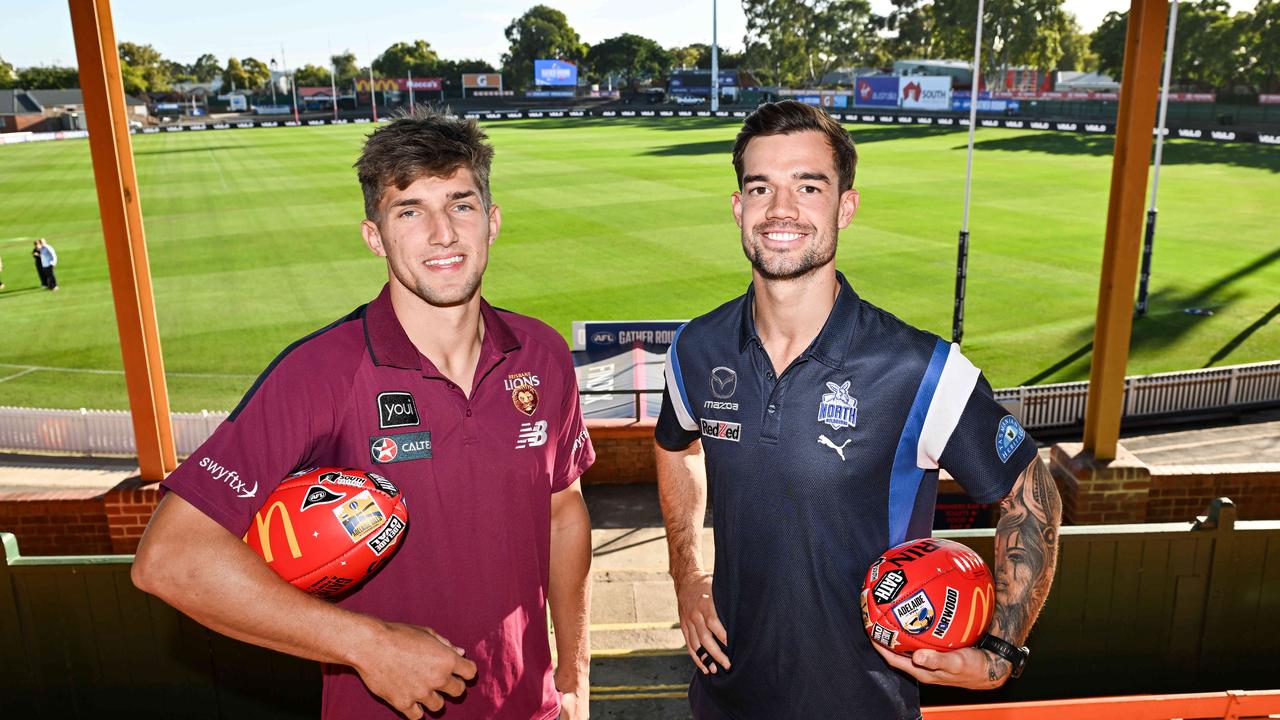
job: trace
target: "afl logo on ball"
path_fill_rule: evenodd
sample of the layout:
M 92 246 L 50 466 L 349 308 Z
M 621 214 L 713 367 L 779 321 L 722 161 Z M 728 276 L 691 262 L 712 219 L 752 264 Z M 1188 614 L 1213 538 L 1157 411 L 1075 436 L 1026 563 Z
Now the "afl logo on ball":
M 395 441 L 388 437 L 375 439 L 371 446 L 372 457 L 375 462 L 382 463 L 392 462 L 396 458 L 398 451 Z

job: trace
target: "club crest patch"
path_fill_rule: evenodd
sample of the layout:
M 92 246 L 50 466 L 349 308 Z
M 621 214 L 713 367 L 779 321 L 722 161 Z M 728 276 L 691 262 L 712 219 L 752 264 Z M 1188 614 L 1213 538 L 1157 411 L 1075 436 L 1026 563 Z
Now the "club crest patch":
M 537 389 L 531 385 L 518 385 L 512 391 L 512 401 L 517 410 L 527 416 L 531 416 L 535 414 L 539 405 L 539 394 Z
M 997 453 L 1002 463 L 1006 463 L 1025 438 L 1025 431 L 1012 415 L 1006 415 L 1000 420 L 995 441 Z
M 856 427 L 857 415 L 857 399 L 852 397 L 849 392 L 851 381 L 846 381 L 840 385 L 827 381 L 826 386 L 831 392 L 823 394 L 819 408 L 817 420 L 830 426 L 833 430 Z

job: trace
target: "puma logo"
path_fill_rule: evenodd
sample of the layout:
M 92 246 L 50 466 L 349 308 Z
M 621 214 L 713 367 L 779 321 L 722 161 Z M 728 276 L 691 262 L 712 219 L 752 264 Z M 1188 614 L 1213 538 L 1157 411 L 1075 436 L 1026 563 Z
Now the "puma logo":
M 820 444 L 831 448 L 837 452 L 843 461 L 845 460 L 844 449 L 852 440 L 852 438 L 846 440 L 845 442 L 838 446 L 831 440 L 824 435 L 820 435 L 818 441 Z

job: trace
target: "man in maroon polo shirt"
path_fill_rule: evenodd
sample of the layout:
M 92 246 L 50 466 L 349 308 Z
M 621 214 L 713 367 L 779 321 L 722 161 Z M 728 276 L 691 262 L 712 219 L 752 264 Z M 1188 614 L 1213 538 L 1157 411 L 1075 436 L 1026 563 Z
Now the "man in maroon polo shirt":
M 163 483 L 167 491 L 141 542 L 133 568 L 133 582 L 213 629 L 242 640 L 322 662 L 324 718 L 420 718 L 424 709 L 455 719 L 587 717 L 590 526 L 578 479 L 595 458 L 578 403 L 575 373 L 564 340 L 538 320 L 492 308 L 478 291 L 502 219 L 487 186 L 492 150 L 476 123 L 421 111 L 371 133 L 357 166 L 365 197 L 364 239 L 374 254 L 387 259 L 389 282 L 372 302 L 283 350 L 214 435 Z M 409 512 L 409 529 L 396 556 L 356 592 L 334 604 L 314 598 L 281 581 L 241 539 L 267 495 L 289 472 L 321 465 L 360 467 L 385 475 L 403 492 Z M 552 670 L 545 618 L 548 600 L 556 630 L 559 666 Z

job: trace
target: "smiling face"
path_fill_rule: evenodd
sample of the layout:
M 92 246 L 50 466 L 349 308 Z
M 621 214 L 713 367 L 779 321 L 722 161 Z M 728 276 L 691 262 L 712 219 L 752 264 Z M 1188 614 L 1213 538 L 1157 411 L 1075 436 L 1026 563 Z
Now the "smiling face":
M 378 207 L 377 220 L 364 220 L 361 232 L 370 250 L 387 260 L 393 292 L 399 288 L 434 306 L 445 307 L 465 304 L 476 298 L 487 263 L 489 248 L 499 233 L 501 218 L 498 206 L 484 207 L 480 185 L 470 169 L 462 167 L 445 177 L 421 176 L 402 189 L 392 184 L 384 188 Z
M 735 219 L 741 229 L 743 250 L 758 275 L 767 280 L 786 280 L 804 277 L 834 261 L 839 230 L 848 226 L 858 206 L 857 190 L 841 192 L 833 151 L 824 134 L 816 130 L 792 133 L 758 136 L 751 139 L 742 156 L 742 191 L 734 193 L 732 200 Z

